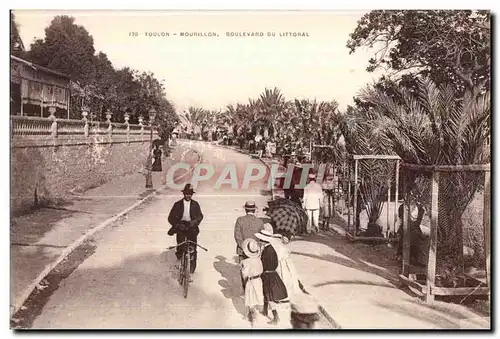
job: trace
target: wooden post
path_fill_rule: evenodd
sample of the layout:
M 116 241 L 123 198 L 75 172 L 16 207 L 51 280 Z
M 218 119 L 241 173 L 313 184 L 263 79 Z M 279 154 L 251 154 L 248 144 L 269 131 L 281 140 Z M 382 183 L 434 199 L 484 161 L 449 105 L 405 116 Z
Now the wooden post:
M 410 234 L 410 194 L 407 190 L 405 200 L 404 216 L 403 225 L 403 247 L 402 274 L 406 277 L 408 277 L 410 272 L 410 245 L 411 241 Z
M 313 158 L 312 155 L 312 150 L 313 150 L 312 146 L 313 144 L 312 139 L 310 139 L 310 145 L 309 149 L 310 151 L 311 163 Z
M 395 190 L 394 211 L 394 218 L 393 223 L 394 227 L 393 229 L 395 235 L 397 231 L 396 227 L 398 215 L 398 211 L 399 193 L 399 177 L 400 161 L 396 159 L 396 163 Z
M 483 215 L 484 242 L 485 249 L 486 269 L 486 275 L 489 291 L 488 295 L 490 299 L 491 292 L 490 277 L 491 277 L 490 264 L 490 245 L 491 215 L 491 200 L 490 171 L 485 172 L 484 192 Z
M 67 103 L 66 108 L 67 106 L 67 119 L 70 119 L 70 106 L 71 94 L 70 89 L 67 88 L 65 91 L 66 95 Z
M 348 164 L 347 174 L 348 179 L 348 181 L 347 179 L 348 185 L 347 200 L 346 205 L 348 213 L 348 231 L 350 234 L 351 216 L 350 210 L 351 192 L 351 167 L 349 163 Z
M 41 109 L 41 117 L 43 117 L 44 100 L 44 91 L 43 84 L 41 84 L 42 86 L 40 105 Z
M 390 210 L 389 212 L 390 206 L 390 185 L 391 182 L 390 177 L 387 181 L 388 185 L 387 196 L 387 203 L 386 207 L 387 209 L 386 213 L 387 217 L 387 222 L 386 220 L 387 228 L 386 233 L 387 237 L 389 237 L 390 227 L 390 223 L 389 219 L 390 215 Z
M 357 235 L 357 230 L 358 232 L 357 225 L 358 220 L 357 209 L 357 203 L 358 183 L 358 161 L 356 158 L 355 162 L 354 185 L 353 210 L 353 219 L 354 231 L 354 235 Z
M 335 192 L 337 191 L 338 187 L 337 187 L 333 186 L 332 195 L 332 207 L 333 213 L 335 210 Z M 337 172 L 337 168 L 334 163 L 333 165 L 332 163 L 332 169 L 333 177 L 335 180 L 336 176 L 338 179 Z M 331 215 L 330 213 L 329 218 L 332 218 L 332 214 Z M 337 186 L 338 186 L 338 180 L 337 182 Z
M 21 89 L 20 90 L 21 111 L 20 113 L 22 117 L 23 115 L 23 82 L 25 81 L 22 77 L 21 79 L 21 86 L 20 84 Z M 29 87 L 29 83 L 28 81 L 28 85 Z
M 426 298 L 426 302 L 434 302 L 434 295 L 432 294 L 432 290 L 435 286 L 436 264 L 437 239 L 438 221 L 438 205 L 439 183 L 439 174 L 441 174 L 437 171 L 433 173 L 432 181 L 431 198 L 430 233 L 430 241 L 428 259 L 427 269 Z

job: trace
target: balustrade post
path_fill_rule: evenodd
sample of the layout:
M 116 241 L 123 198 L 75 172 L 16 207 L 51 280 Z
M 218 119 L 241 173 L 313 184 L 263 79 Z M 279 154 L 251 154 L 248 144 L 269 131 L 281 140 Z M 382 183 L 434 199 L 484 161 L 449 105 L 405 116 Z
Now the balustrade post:
M 143 136 L 144 131 L 144 127 L 143 123 L 144 119 L 142 115 L 140 116 L 139 117 L 139 126 L 141 127 L 140 130 L 141 141 L 143 142 L 144 141 Z
M 57 128 L 58 130 L 57 124 L 57 120 L 55 115 L 56 109 L 56 107 L 52 106 L 49 109 L 50 116 L 48 118 L 52 121 L 51 128 L 51 135 L 53 138 L 57 138 Z
M 130 117 L 128 113 L 125 113 L 124 117 L 125 121 L 126 129 L 126 133 L 127 143 L 131 142 L 130 141 L 129 135 L 130 131 L 130 126 L 129 121 Z
M 83 116 L 82 120 L 84 123 L 84 136 L 87 137 L 89 136 L 89 125 L 87 117 L 88 116 L 88 112 L 86 108 L 84 108 L 82 112 L 82 116 Z
M 106 117 L 108 125 L 107 131 L 110 138 L 112 137 L 112 129 L 113 129 L 111 120 L 112 114 L 112 112 L 108 109 L 106 113 Z
M 90 112 L 91 121 L 92 123 L 90 128 L 89 129 L 89 133 L 92 133 L 96 139 L 99 135 L 100 129 L 99 121 L 96 114 L 92 112 Z

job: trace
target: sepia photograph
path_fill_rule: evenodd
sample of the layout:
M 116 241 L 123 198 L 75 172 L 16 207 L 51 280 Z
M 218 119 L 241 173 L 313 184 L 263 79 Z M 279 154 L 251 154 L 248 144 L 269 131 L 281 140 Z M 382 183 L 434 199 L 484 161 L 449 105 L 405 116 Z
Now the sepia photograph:
M 491 330 L 491 96 L 492 14 L 490 10 L 385 10 L 48 10 L 11 9 L 10 18 L 10 330 L 266 330 L 344 331 L 349 330 Z

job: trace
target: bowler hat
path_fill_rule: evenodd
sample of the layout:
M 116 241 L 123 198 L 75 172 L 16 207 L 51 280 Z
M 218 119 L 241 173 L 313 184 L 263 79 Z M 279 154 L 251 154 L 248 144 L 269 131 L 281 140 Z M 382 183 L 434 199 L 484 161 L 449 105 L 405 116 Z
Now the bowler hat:
M 188 193 L 192 194 L 195 193 L 191 186 L 191 184 L 187 183 L 189 184 L 186 184 L 184 188 L 181 192 L 184 193 Z

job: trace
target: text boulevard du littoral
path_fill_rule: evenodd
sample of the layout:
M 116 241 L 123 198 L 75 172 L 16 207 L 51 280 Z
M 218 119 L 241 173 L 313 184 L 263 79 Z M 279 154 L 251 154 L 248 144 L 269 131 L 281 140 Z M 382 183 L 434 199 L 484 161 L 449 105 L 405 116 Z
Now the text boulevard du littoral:
M 309 37 L 309 32 L 225 32 L 224 34 L 220 34 L 216 32 L 167 32 L 159 31 L 157 32 L 144 32 L 143 36 L 150 37 L 168 37 L 172 36 L 189 37 L 217 37 L 221 36 L 232 37 Z M 140 36 L 140 32 L 129 32 L 129 36 L 136 37 Z

